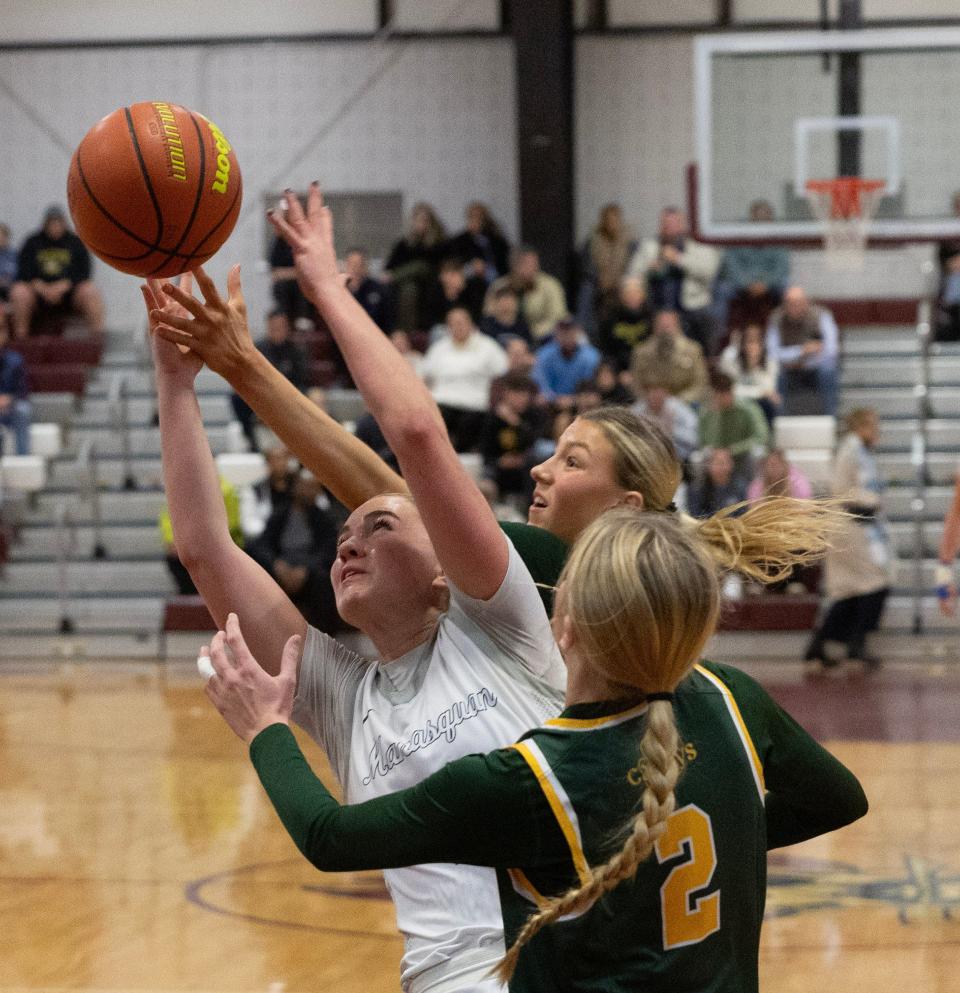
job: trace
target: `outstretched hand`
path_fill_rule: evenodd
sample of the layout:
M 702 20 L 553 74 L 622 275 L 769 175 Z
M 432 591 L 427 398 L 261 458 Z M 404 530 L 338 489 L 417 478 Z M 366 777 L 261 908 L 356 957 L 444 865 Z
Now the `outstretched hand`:
M 159 280 L 148 278 L 146 284 L 141 284 L 141 291 L 145 302 L 148 318 L 150 344 L 157 372 L 171 379 L 182 376 L 191 383 L 202 366 L 202 359 L 186 344 L 173 344 L 157 334 L 158 326 L 169 318 L 188 316 L 186 309 L 164 295 Z M 189 272 L 181 276 L 179 289 L 184 295 L 192 296 L 192 277 Z
M 279 676 L 274 677 L 265 672 L 253 657 L 243 637 L 237 616 L 231 612 L 227 619 L 225 631 L 217 631 L 208 650 L 204 645 L 200 654 L 209 654 L 215 673 L 207 682 L 205 690 L 208 697 L 234 732 L 248 745 L 265 728 L 276 723 L 289 724 L 296 688 L 297 675 L 302 639 L 295 635 L 287 640 L 282 653 Z
M 268 218 L 275 231 L 291 248 L 299 286 L 306 297 L 316 305 L 324 290 L 342 288 L 345 278 L 339 272 L 334 244 L 332 216 L 329 208 L 324 205 L 319 185 L 313 181 L 308 191 L 306 212 L 295 194 L 289 190 L 285 190 L 286 216 L 275 210 L 268 211 Z
M 179 306 L 175 312 L 161 308 L 151 312 L 151 322 L 155 322 L 155 334 L 171 343 L 189 346 L 211 369 L 229 379 L 234 372 L 243 368 L 256 350 L 250 334 L 240 279 L 240 266 L 234 265 L 227 276 L 227 299 L 223 301 L 212 280 L 200 266 L 192 273 L 203 296 L 203 303 L 167 281 L 160 288 L 163 298 Z

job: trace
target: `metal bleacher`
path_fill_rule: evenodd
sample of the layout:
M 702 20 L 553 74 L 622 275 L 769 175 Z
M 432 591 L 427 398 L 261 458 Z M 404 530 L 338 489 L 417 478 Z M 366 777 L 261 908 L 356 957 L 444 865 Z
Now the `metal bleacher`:
M 873 406 L 881 416 L 881 432 L 877 455 L 888 486 L 884 501 L 899 565 L 884 620 L 884 630 L 902 632 L 935 632 L 946 628 L 934 595 L 933 572 L 945 514 L 952 497 L 953 481 L 960 457 L 960 345 L 930 343 L 928 322 L 922 305 L 917 327 L 883 326 L 846 329 L 841 396 L 842 412 L 858 406 Z
M 20 506 L 18 534 L 0 579 L 0 657 L 45 658 L 61 656 L 155 658 L 158 652 L 164 605 L 174 590 L 164 564 L 157 519 L 162 502 L 159 432 L 156 426 L 152 376 L 146 356 L 130 333 L 109 333 L 101 363 L 90 370 L 81 400 L 68 393 L 41 393 L 34 396 L 35 420 L 59 424 L 65 437 L 61 452 L 46 462 L 46 484 Z M 900 563 L 895 586 L 884 620 L 884 638 L 944 630 L 933 593 L 932 572 L 956 465 L 960 435 L 960 346 L 932 345 L 926 358 L 915 326 L 845 327 L 841 411 L 862 405 L 876 407 L 881 417 L 880 463 L 889 485 L 885 502 Z M 228 385 L 218 376 L 203 369 L 196 384 L 213 453 L 220 454 L 242 449 L 236 423 L 232 424 Z M 356 393 L 328 394 L 332 414 L 351 420 L 359 408 Z M 173 639 L 172 651 L 192 652 L 198 639 L 185 635 Z M 787 654 L 793 654 L 802 633 L 796 632 Z M 923 454 L 922 472 L 917 465 L 918 450 Z
M 46 461 L 44 486 L 18 504 L 16 534 L 6 566 L 0 573 L 0 658 L 97 657 L 154 658 L 163 642 L 161 629 L 165 603 L 175 591 L 164 561 L 157 519 L 164 500 L 152 370 L 137 333 L 108 332 L 101 363 L 85 371 L 86 386 L 80 399 L 69 390 L 34 393 L 34 419 L 60 424 L 64 440 L 60 453 Z M 245 448 L 237 423 L 233 420 L 228 383 L 205 368 L 196 379 L 200 406 L 213 453 L 222 459 Z M 358 407 L 356 391 L 329 390 L 328 405 L 335 417 L 355 418 Z M 194 651 L 198 638 L 187 635 L 171 638 L 172 650 Z M 225 464 L 247 482 L 251 469 L 241 457 Z

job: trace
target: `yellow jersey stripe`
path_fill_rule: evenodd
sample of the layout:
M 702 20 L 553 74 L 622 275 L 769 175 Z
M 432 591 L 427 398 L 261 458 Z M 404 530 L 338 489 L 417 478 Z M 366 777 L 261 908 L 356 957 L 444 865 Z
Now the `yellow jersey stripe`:
M 765 801 L 765 785 L 762 764 L 742 715 L 734 697 L 729 688 L 723 683 L 721 679 L 700 665 L 695 665 L 696 671 L 706 678 L 720 691 L 748 757 L 754 778 L 761 800 Z
M 523 872 L 519 869 L 507 869 L 514 891 L 541 909 L 546 903 L 546 898 L 540 893 Z
M 648 704 L 646 702 L 628 710 L 603 717 L 587 719 L 569 718 L 560 717 L 547 720 L 544 724 L 545 727 L 574 731 L 589 731 L 614 726 L 632 719 L 645 712 Z
M 511 746 L 519 751 L 534 773 L 566 840 L 571 853 L 573 863 L 581 883 L 589 882 L 591 876 L 584 852 L 576 814 L 568 797 L 539 747 L 533 741 L 522 741 Z

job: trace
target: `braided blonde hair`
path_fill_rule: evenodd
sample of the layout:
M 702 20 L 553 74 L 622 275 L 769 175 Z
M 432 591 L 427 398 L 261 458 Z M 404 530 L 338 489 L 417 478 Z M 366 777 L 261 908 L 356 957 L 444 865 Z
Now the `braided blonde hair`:
M 720 610 L 719 572 L 723 569 L 735 570 L 765 583 L 780 580 L 795 565 L 824 555 L 830 536 L 847 518 L 835 502 L 772 497 L 746 507 L 730 508 L 702 522 L 671 513 L 641 512 L 629 507 L 612 508 L 593 521 L 576 541 L 560 578 L 554 615 L 567 617 L 576 635 L 583 660 L 610 682 L 649 695 L 671 694 L 693 666 L 716 626 Z M 602 865 L 591 869 L 589 881 L 545 902 L 526 923 L 494 974 L 505 983 L 513 974 L 520 951 L 543 927 L 569 914 L 583 912 L 622 881 L 634 876 L 639 865 L 649 856 L 675 808 L 675 787 L 682 770 L 680 742 L 671 700 L 651 699 L 639 748 L 644 776 L 642 808 L 629 827 L 629 836 L 619 852 Z

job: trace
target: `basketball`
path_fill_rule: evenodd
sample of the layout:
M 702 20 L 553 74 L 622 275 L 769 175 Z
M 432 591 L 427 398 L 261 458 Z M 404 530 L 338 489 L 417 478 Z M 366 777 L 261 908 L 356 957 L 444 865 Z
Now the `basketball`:
M 217 126 L 201 114 L 175 104 L 156 101 L 138 103 L 118 109 L 94 125 L 79 144 L 71 160 L 67 185 L 68 206 L 77 233 L 92 253 L 113 268 L 136 276 L 170 277 L 202 265 L 223 245 L 237 221 L 242 199 L 242 176 L 232 146 Z

